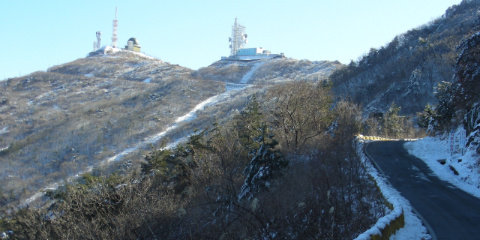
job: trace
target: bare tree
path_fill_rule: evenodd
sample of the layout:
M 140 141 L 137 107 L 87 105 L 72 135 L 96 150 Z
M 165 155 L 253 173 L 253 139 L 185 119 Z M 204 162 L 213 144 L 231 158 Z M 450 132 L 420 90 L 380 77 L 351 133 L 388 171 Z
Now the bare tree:
M 279 130 L 277 136 L 282 140 L 281 144 L 287 149 L 294 152 L 301 151 L 307 143 L 323 132 L 332 118 L 331 111 L 329 111 L 332 102 L 332 98 L 327 88 L 305 82 L 293 82 L 271 89 L 268 93 L 268 97 L 274 100 L 274 106 L 271 113 L 274 126 Z

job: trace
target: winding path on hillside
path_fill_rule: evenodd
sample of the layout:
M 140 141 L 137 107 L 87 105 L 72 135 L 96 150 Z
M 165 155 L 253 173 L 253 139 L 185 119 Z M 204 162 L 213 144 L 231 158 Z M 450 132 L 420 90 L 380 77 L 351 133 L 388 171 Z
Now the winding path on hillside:
M 448 183 L 441 180 L 436 176 L 432 172 L 423 161 L 409 154 L 403 146 L 404 142 L 400 141 L 390 141 L 386 142 L 373 142 L 368 144 L 365 149 L 367 156 L 371 159 L 378 170 L 387 178 L 391 185 L 395 188 L 410 202 L 416 213 L 422 220 L 427 228 L 433 239 L 480 239 L 480 200 Z
M 260 61 L 260 62 L 255 63 L 253 67 L 243 76 L 240 82 L 240 84 L 247 84 L 250 80 L 253 75 L 258 69 L 259 68 L 265 63 L 264 61 Z

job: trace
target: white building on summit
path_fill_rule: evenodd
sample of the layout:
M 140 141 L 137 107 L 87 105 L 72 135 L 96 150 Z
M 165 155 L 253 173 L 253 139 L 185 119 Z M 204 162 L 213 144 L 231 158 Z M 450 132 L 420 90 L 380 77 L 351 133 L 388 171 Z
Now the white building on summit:
M 267 50 L 265 50 L 261 47 L 259 48 L 242 48 L 237 51 L 236 56 L 251 56 L 262 55 L 267 55 L 271 54 L 271 52 Z
M 237 23 L 237 18 L 235 18 L 234 26 L 233 24 L 232 29 L 232 35 L 229 39 L 230 45 L 229 44 L 230 50 L 230 57 L 222 57 L 222 59 L 227 60 L 252 60 L 270 58 L 284 57 L 283 53 L 277 54 L 271 54 L 271 52 L 260 47 L 254 48 L 244 48 L 244 45 L 248 43 L 247 36 L 245 32 L 245 27 Z

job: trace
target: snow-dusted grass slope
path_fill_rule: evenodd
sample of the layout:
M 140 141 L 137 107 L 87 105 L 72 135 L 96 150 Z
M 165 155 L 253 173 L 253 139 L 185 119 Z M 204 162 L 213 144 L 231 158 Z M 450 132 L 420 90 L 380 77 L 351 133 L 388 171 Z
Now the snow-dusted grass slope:
M 257 70 L 257 69 L 265 63 L 266 62 L 263 61 L 256 63 L 242 78 L 240 82 L 241 84 L 245 84 L 250 80 L 252 76 Z
M 389 183 L 388 180 L 380 175 L 363 151 L 365 141 L 359 139 L 357 146 L 357 153 L 362 159 L 369 173 L 376 182 L 386 200 L 393 205 L 393 210 L 385 216 L 379 219 L 375 225 L 365 232 L 357 237 L 356 240 L 368 240 L 375 235 L 381 235 L 381 231 L 397 218 L 403 213 L 404 215 L 405 226 L 399 230 L 392 236 L 390 238 L 391 240 L 416 239 L 431 239 L 431 236 L 427 234 L 427 229 L 422 224 L 419 218 L 414 214 L 411 206 L 407 200 L 401 196 L 399 192 L 394 189 Z
M 457 153 L 451 154 L 449 150 L 450 147 L 447 136 L 442 136 L 440 137 L 427 137 L 414 142 L 409 142 L 404 145 L 410 154 L 414 155 L 423 160 L 436 175 L 441 179 L 465 191 L 478 198 L 480 198 L 480 171 L 479 160 L 480 156 L 476 152 L 474 148 L 468 148 L 465 154 Z M 459 175 L 455 175 L 450 166 L 454 167 L 457 171 Z M 442 165 L 437 160 L 445 159 L 446 163 Z
M 120 160 L 129 154 L 130 154 L 151 144 L 153 144 L 161 140 L 165 135 L 179 127 L 179 124 L 192 121 L 196 118 L 198 113 L 207 107 L 226 101 L 231 98 L 231 95 L 238 91 L 248 88 L 248 86 L 243 84 L 238 86 L 233 86 L 227 87 L 226 91 L 220 94 L 211 97 L 203 101 L 198 104 L 190 111 L 184 115 L 177 118 L 175 122 L 167 128 L 161 132 L 146 138 L 133 146 L 124 150 L 117 154 L 101 162 L 96 165 L 89 166 L 86 171 L 82 171 L 71 177 L 68 179 L 71 180 L 76 179 L 86 172 L 91 172 L 95 166 L 101 166 L 115 162 Z M 46 194 L 42 191 L 36 193 L 32 196 L 24 201 L 20 206 L 22 207 L 26 206 L 35 201 Z M 53 190 L 57 188 L 62 185 L 62 182 L 57 182 L 47 186 L 45 189 L 48 190 Z M 168 148 L 175 147 L 179 141 L 186 140 L 183 138 L 175 142 L 167 145 Z

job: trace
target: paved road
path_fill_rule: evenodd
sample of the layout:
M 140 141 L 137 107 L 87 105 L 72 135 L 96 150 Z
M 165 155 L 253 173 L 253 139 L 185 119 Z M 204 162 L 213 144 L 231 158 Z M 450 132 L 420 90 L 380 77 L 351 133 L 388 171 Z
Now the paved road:
M 366 147 L 366 152 L 380 170 L 381 173 L 385 174 L 390 182 L 411 204 L 423 220 L 429 232 L 434 239 L 446 239 L 450 240 L 457 239 L 480 239 L 480 200 L 448 183 L 441 180 L 433 174 L 423 161 L 409 154 L 403 147 L 403 142 L 371 142 Z

